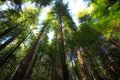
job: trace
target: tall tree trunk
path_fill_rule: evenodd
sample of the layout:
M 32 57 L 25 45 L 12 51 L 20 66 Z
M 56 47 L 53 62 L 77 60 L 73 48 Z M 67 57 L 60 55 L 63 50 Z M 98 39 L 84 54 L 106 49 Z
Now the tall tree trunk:
M 0 67 L 2 67 L 2 66 L 12 55 L 18 48 L 23 41 L 24 41 L 26 37 L 22 39 L 12 50 L 7 53 L 3 59 L 0 59 Z
M 3 33 L 2 31 L 0 34 L 0 38 L 1 38 L 9 33 L 14 29 L 11 28 L 6 29 Z
M 89 56 L 88 63 L 92 63 L 90 65 L 90 69 L 91 69 L 95 79 L 98 80 L 105 80 L 105 78 L 104 74 L 101 70 L 99 65 L 95 57 L 95 53 L 94 55 L 95 52 L 92 51 L 91 47 L 86 48 L 88 49 L 87 54 L 88 58 Z M 103 73 L 101 77 L 99 73 Z M 97 69 L 97 70 L 96 71 L 96 69 Z
M 57 50 L 56 61 L 56 65 L 55 63 L 56 67 L 56 71 L 55 69 L 56 72 L 56 76 L 55 74 L 56 77 L 56 80 L 69 80 L 68 71 L 66 63 L 66 59 L 64 47 L 64 44 L 62 30 L 62 16 L 59 16 L 58 23 L 57 37 L 57 42 L 56 46 Z
M 33 71 L 33 69 L 37 60 L 38 55 L 35 55 L 33 58 L 31 63 L 25 75 L 25 80 L 29 80 Z
M 11 37 L 13 38 L 11 38 L 4 43 L 5 44 L 0 45 L 0 50 L 4 49 L 6 46 L 14 40 L 15 40 L 15 39 L 19 34 L 20 36 L 20 32 L 18 33 L 14 36 Z
M 110 71 L 116 72 L 120 72 L 116 65 L 113 64 L 109 58 L 109 56 L 103 53 L 104 52 L 100 49 L 102 53 L 103 54 L 99 55 L 101 57 L 106 64 L 107 62 L 107 66 L 112 70 Z
M 77 78 L 77 80 L 81 80 L 81 76 L 79 70 L 80 72 L 79 68 L 77 68 L 76 64 L 75 66 L 75 70 Z
M 12 79 L 13 80 L 23 80 L 23 79 L 25 75 L 30 62 L 32 58 L 35 51 L 37 45 L 41 36 L 44 31 L 43 28 L 42 28 L 38 36 L 33 43 L 30 48 L 27 54 L 24 58 L 20 65 L 19 66 L 15 74 Z
M 80 64 L 80 67 L 82 71 L 82 75 L 83 73 L 82 78 L 84 80 L 91 80 L 90 76 L 87 70 L 82 56 L 80 51 L 78 47 L 76 47 L 77 54 L 77 58 Z
M 74 53 L 74 49 L 72 45 L 71 48 L 71 60 L 73 60 L 75 61 L 74 62 L 72 61 L 72 67 L 73 70 L 75 74 L 74 74 L 76 78 L 75 80 L 81 80 L 82 78 L 80 73 L 80 69 L 78 65 L 77 67 L 77 62 L 79 62 L 75 60 L 77 58 L 77 56 L 75 52 Z M 74 66 L 73 64 L 73 62 L 75 64 Z

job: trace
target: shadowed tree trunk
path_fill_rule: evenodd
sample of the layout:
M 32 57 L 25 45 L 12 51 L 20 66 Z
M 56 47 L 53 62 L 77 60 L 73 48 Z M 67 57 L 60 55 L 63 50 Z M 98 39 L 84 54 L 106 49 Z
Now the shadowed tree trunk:
M 0 38 L 1 38 L 9 33 L 14 29 L 11 28 L 6 29 L 3 33 L 2 31 L 0 34 Z
M 105 52 L 102 49 L 100 49 L 100 52 L 102 52 L 102 54 L 101 55 L 99 55 L 103 59 L 103 62 L 105 62 L 107 65 L 104 66 L 108 66 L 108 68 L 110 68 L 112 72 L 113 71 L 113 72 L 120 72 L 119 69 L 117 68 L 117 66 L 112 63 L 111 60 L 109 59 L 109 55 L 108 54 L 105 54 Z M 120 46 L 118 44 L 119 44 L 119 42 L 116 42 L 114 43 L 114 41 L 112 43 L 114 43 L 118 47 Z M 100 44 L 100 45 L 103 45 L 103 44 Z M 117 43 L 118 43 L 118 44 Z
M 56 70 L 55 72 L 56 68 L 55 70 L 56 66 L 55 67 L 56 60 L 54 64 L 53 62 L 52 69 L 51 80 L 55 80 L 55 74 Z
M 20 32 L 18 33 L 14 36 L 11 37 L 13 38 L 11 38 L 4 43 L 5 44 L 0 45 L 0 50 L 4 49 L 8 44 L 15 40 L 16 37 L 20 35 Z
M 10 58 L 15 51 L 17 50 L 20 45 L 25 39 L 26 37 L 22 39 L 12 50 L 7 53 L 3 59 L 0 59 L 0 67 L 2 67 L 2 66 L 6 61 L 6 60 Z
M 44 26 L 41 30 L 37 38 L 35 39 L 28 52 L 19 66 L 15 74 L 12 79 L 13 80 L 23 80 L 23 79 L 25 75 L 30 62 L 32 58 L 35 51 L 37 45 L 41 36 L 44 31 L 44 29 L 42 29 L 46 26 Z
M 95 53 L 97 53 L 97 51 L 95 51 L 96 49 L 95 48 L 87 47 L 85 48 L 85 52 L 86 52 L 88 58 L 87 57 L 88 65 L 91 65 L 89 67 L 90 74 L 93 74 L 91 75 L 92 76 L 94 77 L 94 79 L 96 79 L 96 80 L 105 80 L 105 76 L 101 69 L 98 65 L 99 65 L 96 58 L 95 58 Z M 102 76 L 99 73 L 103 73 Z M 93 78 L 91 77 L 93 79 Z M 94 50 L 95 49 L 95 50 Z
M 76 67 L 76 65 L 75 65 L 75 69 L 74 69 L 78 80 L 81 80 L 81 76 L 79 70 L 80 72 L 79 68 Z
M 33 69 L 37 60 L 38 55 L 35 55 L 32 60 L 31 64 L 27 71 L 25 76 L 25 80 L 29 80 L 33 71 Z

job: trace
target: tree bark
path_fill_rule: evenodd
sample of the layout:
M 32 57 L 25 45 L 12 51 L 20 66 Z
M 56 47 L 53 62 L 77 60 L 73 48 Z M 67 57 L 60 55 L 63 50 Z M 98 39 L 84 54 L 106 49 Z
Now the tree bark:
M 77 58 L 80 64 L 80 67 L 82 71 L 83 76 L 82 77 L 83 80 L 91 80 L 90 76 L 87 70 L 82 56 L 78 47 L 76 47 L 77 54 Z
M 7 53 L 3 59 L 0 59 L 0 69 L 2 66 L 12 55 L 18 48 L 23 41 L 24 41 L 26 37 L 22 39 L 17 45 L 18 46 L 15 46 L 12 50 Z
M 56 70 L 56 74 L 55 77 L 56 75 L 56 80 L 69 80 L 68 71 L 66 63 L 66 59 L 64 47 L 64 44 L 62 30 L 62 17 L 63 16 L 59 15 L 58 24 L 57 37 L 57 42 L 56 46 L 57 50 L 56 61 L 56 65 L 55 63 L 56 67 L 55 70 L 56 68 L 55 72 Z
M 22 61 L 17 70 L 15 74 L 12 79 L 13 80 L 23 80 L 23 79 L 25 75 L 30 62 L 32 58 L 35 51 L 37 45 L 41 36 L 44 31 L 43 28 L 42 28 L 38 36 L 33 43 L 30 48 L 27 54 Z

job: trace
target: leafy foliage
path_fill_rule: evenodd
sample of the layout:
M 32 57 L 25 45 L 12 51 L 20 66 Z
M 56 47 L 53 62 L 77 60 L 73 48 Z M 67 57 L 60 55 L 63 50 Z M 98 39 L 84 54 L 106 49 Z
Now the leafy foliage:
M 16 80 L 16 76 L 18 80 L 22 77 L 22 79 L 27 80 L 79 80 L 83 79 L 88 80 L 119 80 L 120 76 L 120 55 L 119 57 L 120 49 L 120 0 L 90 0 L 87 8 L 82 11 L 78 12 L 77 18 L 78 18 L 79 25 L 77 26 L 72 17 L 70 11 L 68 7 L 69 3 L 64 3 L 64 0 L 9 0 L 11 1 L 5 0 L 0 0 L 0 6 L 4 5 L 8 3 L 8 8 L 4 10 L 0 10 L 0 80 Z M 42 21 L 39 20 L 39 16 L 44 9 L 44 7 L 49 7 L 51 8 L 47 13 L 46 19 Z M 22 8 L 22 5 L 28 2 L 35 4 L 36 6 L 32 7 L 28 6 Z M 49 41 L 49 37 L 48 35 L 50 31 L 54 32 L 53 40 Z M 19 71 L 20 66 L 24 67 L 21 70 L 21 75 L 15 72 Z M 36 37 L 40 34 L 43 34 L 39 37 Z M 22 66 L 22 65 L 21 63 L 27 64 Z M 39 29 L 42 32 L 38 32 Z

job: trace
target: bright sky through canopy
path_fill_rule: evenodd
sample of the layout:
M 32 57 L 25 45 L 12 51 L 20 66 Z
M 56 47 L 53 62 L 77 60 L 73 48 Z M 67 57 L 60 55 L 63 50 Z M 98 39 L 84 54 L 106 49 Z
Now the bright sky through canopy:
M 87 6 L 87 3 L 85 1 L 81 0 L 65 0 L 65 2 L 69 2 L 68 6 L 69 4 L 70 13 L 72 13 L 73 20 L 75 21 L 76 25 L 78 25 L 78 21 L 76 15 L 77 12 L 80 11 L 84 10 Z
M 68 3 L 70 12 L 74 21 L 76 24 L 77 25 L 78 25 L 78 21 L 76 15 L 78 11 L 80 11 L 84 10 L 87 6 L 87 2 L 86 2 L 82 0 L 64 0 L 65 3 L 69 2 Z M 53 35 L 53 32 L 49 32 L 48 37 L 49 35 L 49 41 L 51 41 L 53 37 L 54 33 Z M 45 17 L 45 13 L 44 11 L 42 15 L 40 16 L 43 16 L 39 18 L 43 19 Z M 45 10 L 46 12 L 46 9 Z
M 77 24 L 75 25 L 78 25 L 78 21 L 76 15 L 78 11 L 80 11 L 84 10 L 87 6 L 87 2 L 82 0 L 64 0 L 65 3 L 69 2 L 68 3 L 69 10 L 75 23 Z M 48 5 L 47 7 L 43 9 L 42 13 L 41 13 L 39 18 L 39 22 L 41 22 L 42 19 L 43 21 L 46 17 L 46 14 L 48 10 L 49 12 L 50 8 Z M 35 6 L 35 4 L 31 4 L 30 2 L 27 3 L 22 5 L 22 9 L 23 8 L 27 6 Z M 51 41 L 53 37 L 54 33 L 53 35 L 53 32 L 50 31 L 48 35 L 49 37 L 49 41 Z M 9 3 L 9 2 L 6 4 L 5 4 L 2 6 L 0 8 L 3 10 L 7 9 L 9 7 L 7 6 Z

